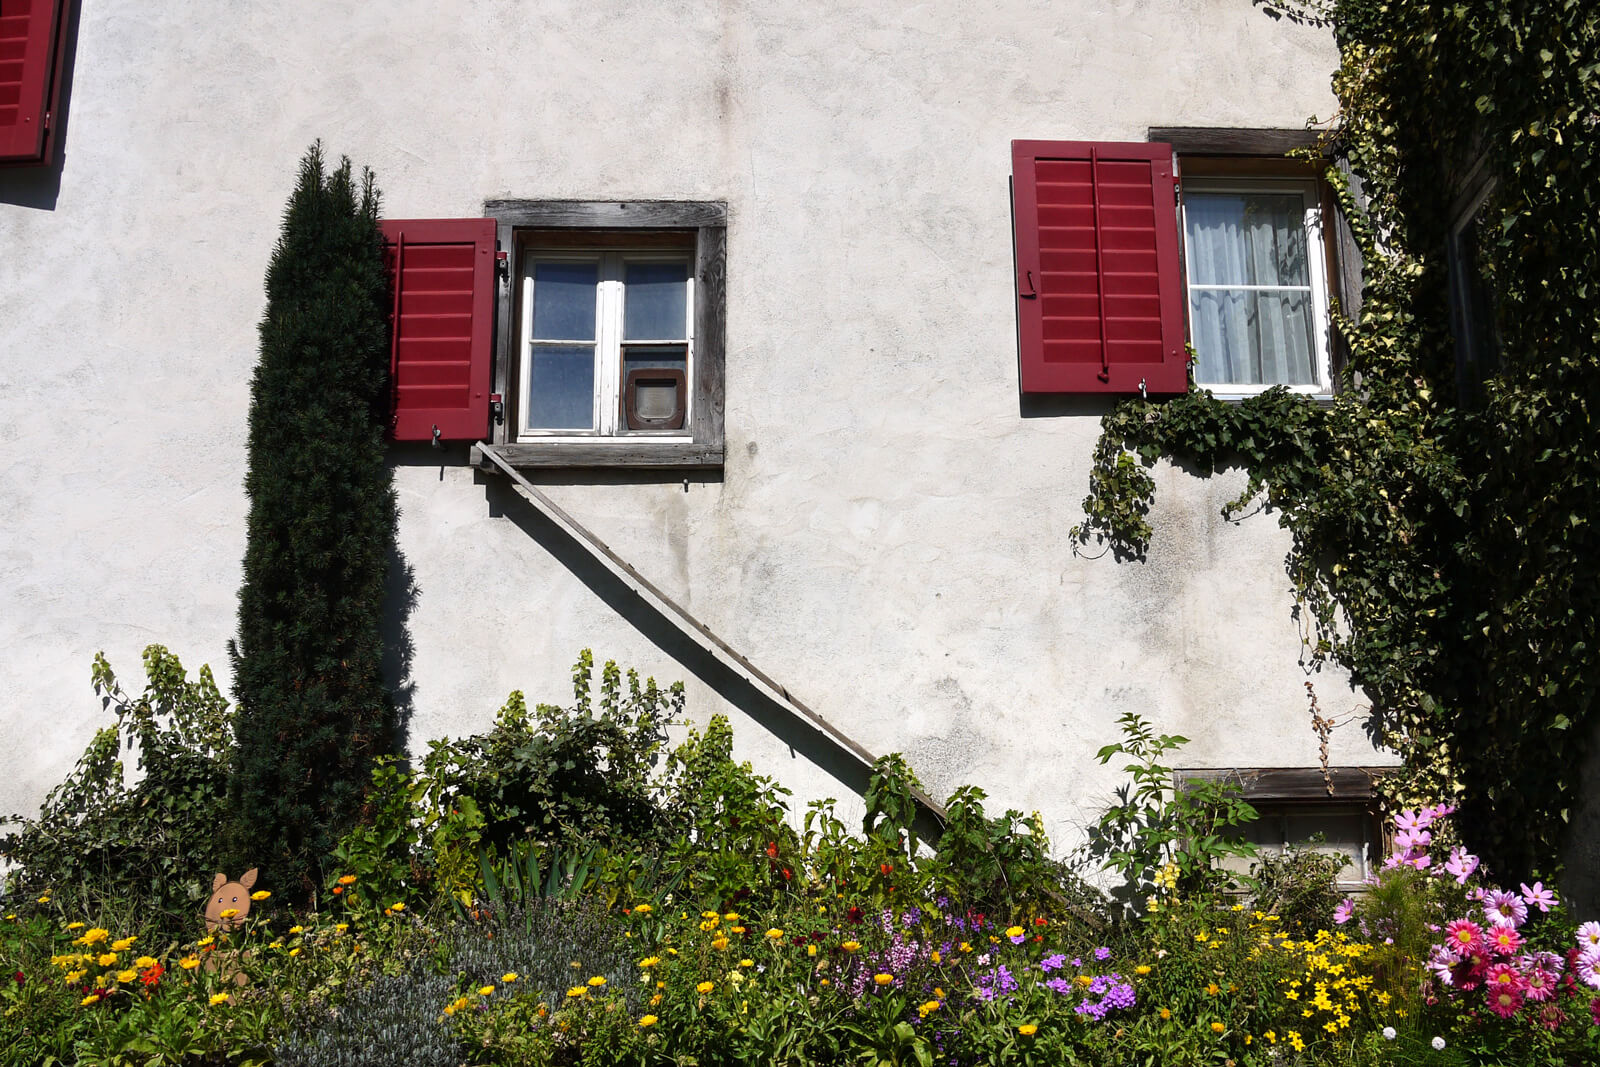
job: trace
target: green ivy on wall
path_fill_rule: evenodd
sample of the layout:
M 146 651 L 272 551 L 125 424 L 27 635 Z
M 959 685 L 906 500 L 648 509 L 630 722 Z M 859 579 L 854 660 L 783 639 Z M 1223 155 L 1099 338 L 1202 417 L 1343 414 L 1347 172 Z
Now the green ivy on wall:
M 1327 170 L 1365 260 L 1363 304 L 1354 316 L 1334 315 L 1347 356 L 1331 406 L 1280 389 L 1234 404 L 1197 391 L 1167 402 L 1127 400 L 1105 416 L 1079 539 L 1106 541 L 1120 556 L 1141 556 L 1155 534 L 1146 518 L 1154 487 L 1147 469 L 1161 456 L 1180 459 L 1204 471 L 1242 465 L 1250 479 L 1233 512 L 1262 495 L 1293 537 L 1287 568 L 1318 661 L 1342 664 L 1373 699 L 1378 735 L 1405 756 L 1409 770 L 1396 789 L 1456 797 L 1468 840 L 1505 879 L 1555 870 L 1580 788 L 1579 769 L 1592 735 L 1600 670 L 1600 437 L 1590 409 L 1600 402 L 1600 11 L 1591 0 L 1288 0 L 1256 0 L 1270 15 L 1331 26 L 1342 56 L 1333 87 L 1339 103 L 1323 147 L 1359 181 L 1360 204 L 1342 168 Z M 1497 360 L 1481 373 L 1458 372 L 1446 243 L 1472 181 L 1490 188 L 1476 215 L 1476 268 L 1492 291 Z

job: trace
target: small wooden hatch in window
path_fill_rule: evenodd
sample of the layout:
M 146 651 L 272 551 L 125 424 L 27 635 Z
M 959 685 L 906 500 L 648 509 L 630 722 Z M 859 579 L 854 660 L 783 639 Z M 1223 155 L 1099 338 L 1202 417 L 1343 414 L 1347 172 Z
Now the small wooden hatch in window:
M 675 367 L 640 367 L 627 370 L 623 398 L 624 416 L 628 430 L 681 430 L 685 425 L 687 394 L 686 376 L 683 369 Z

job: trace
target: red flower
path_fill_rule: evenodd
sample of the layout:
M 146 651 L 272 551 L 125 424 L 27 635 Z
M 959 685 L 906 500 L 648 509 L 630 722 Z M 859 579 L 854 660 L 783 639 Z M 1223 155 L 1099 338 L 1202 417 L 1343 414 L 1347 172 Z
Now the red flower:
M 1046 926 L 1049 921 L 1043 916 L 1034 918 L 1034 925 L 1041 927 Z
M 792 879 L 792 871 L 786 867 L 782 869 L 782 875 L 785 881 Z
M 778 854 L 778 847 L 776 841 L 771 841 L 766 847 L 766 853 L 769 858 L 776 858 Z
M 15 982 L 20 985 L 25 983 L 26 979 L 25 973 L 19 970 L 15 972 L 14 977 Z
M 140 977 L 143 984 L 147 986 L 156 986 L 164 973 L 164 967 L 158 963 L 140 973 Z
M 894 868 L 892 864 L 884 863 L 880 865 L 880 873 L 886 877 L 893 872 Z
M 851 906 L 847 911 L 846 916 L 848 921 L 853 924 L 860 924 L 863 920 L 863 913 L 861 908 L 857 906 Z

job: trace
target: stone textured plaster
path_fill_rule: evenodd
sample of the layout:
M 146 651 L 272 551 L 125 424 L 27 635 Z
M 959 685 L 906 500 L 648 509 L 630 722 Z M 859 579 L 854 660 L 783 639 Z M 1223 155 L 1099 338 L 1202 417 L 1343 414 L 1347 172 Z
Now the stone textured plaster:
M 1334 46 L 1323 33 L 1270 20 L 1243 0 L 892 3 L 579 0 L 472 4 L 83 0 L 63 166 L 53 206 L 29 201 L 27 176 L 0 171 L 0 598 L 0 693 L 0 810 L 29 810 L 70 766 L 102 718 L 87 681 L 97 648 L 136 683 L 140 648 L 157 641 L 225 678 L 244 534 L 244 439 L 262 278 L 300 155 L 314 138 L 376 170 L 390 217 L 475 216 L 487 198 L 690 199 L 728 202 L 727 465 L 720 479 L 547 476 L 556 500 L 775 677 L 874 751 L 905 751 L 935 794 L 974 781 L 1000 805 L 1039 810 L 1069 842 L 1121 777 L 1091 760 L 1125 710 L 1195 739 L 1182 761 L 1193 766 L 1315 765 L 1298 636 L 1281 562 L 1288 542 L 1271 515 L 1221 521 L 1238 475 L 1202 479 L 1162 466 L 1151 558 L 1136 565 L 1072 554 L 1066 533 L 1079 517 L 1100 410 L 1025 418 L 1018 399 L 1008 180 L 1012 138 L 1143 139 L 1148 125 L 1295 126 L 1330 110 Z M 739 751 L 806 797 L 847 794 L 847 788 L 707 685 L 551 553 L 499 482 L 473 473 L 462 448 L 396 450 L 402 548 L 415 574 L 413 740 L 481 730 L 514 686 L 538 700 L 565 701 L 569 663 L 584 645 L 665 679 L 687 678 L 693 717 L 731 711 Z M 1315 676 L 1324 709 L 1346 715 L 1362 703 L 1339 675 Z M 1335 735 L 1335 763 L 1378 762 L 1355 723 Z

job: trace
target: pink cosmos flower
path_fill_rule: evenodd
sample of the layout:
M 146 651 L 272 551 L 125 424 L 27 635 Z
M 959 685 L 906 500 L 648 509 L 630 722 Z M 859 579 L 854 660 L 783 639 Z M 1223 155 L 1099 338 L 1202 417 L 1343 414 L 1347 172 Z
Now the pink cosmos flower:
M 1519 926 L 1526 920 L 1528 911 L 1520 896 L 1515 893 L 1499 890 L 1494 890 L 1487 894 L 1483 905 L 1485 913 L 1491 923 Z
M 1522 1007 L 1523 996 L 1520 990 L 1503 986 L 1489 986 L 1487 994 L 1490 1009 L 1502 1018 L 1510 1018 Z
M 1489 930 L 1486 938 L 1489 949 L 1495 956 L 1510 957 L 1519 951 L 1523 944 L 1521 936 L 1512 924 L 1496 922 Z
M 1588 921 L 1579 926 L 1577 930 L 1577 942 L 1580 950 L 1600 949 L 1600 921 Z
M 1347 897 L 1335 907 L 1332 918 L 1336 924 L 1343 925 L 1349 921 L 1353 915 L 1355 904 L 1352 898 Z
M 1552 907 L 1556 906 L 1557 902 L 1553 892 L 1544 888 L 1541 882 L 1537 881 L 1530 887 L 1526 882 L 1520 885 L 1523 901 L 1529 908 L 1538 907 L 1542 913 L 1548 913 Z
M 1435 820 L 1444 818 L 1452 814 L 1457 810 L 1454 805 L 1443 804 L 1422 809 L 1422 814 L 1426 815 L 1430 823 Z
M 1399 813 L 1395 818 L 1395 828 L 1402 833 L 1413 833 L 1425 829 L 1431 822 L 1431 818 L 1425 818 L 1426 812 L 1420 813 L 1407 810 Z
M 1425 850 L 1431 843 L 1431 833 L 1423 828 L 1418 830 L 1403 830 L 1396 835 L 1395 846 L 1402 852 L 1408 854 Z
M 1464 885 L 1469 877 L 1479 867 L 1479 858 L 1456 846 L 1452 850 L 1449 860 L 1444 866 L 1444 870 L 1449 874 L 1454 877 L 1458 885 Z
M 1462 919 L 1449 923 L 1446 928 L 1447 941 L 1452 951 L 1458 955 L 1463 955 L 1482 946 L 1483 931 L 1481 927 L 1469 920 Z

